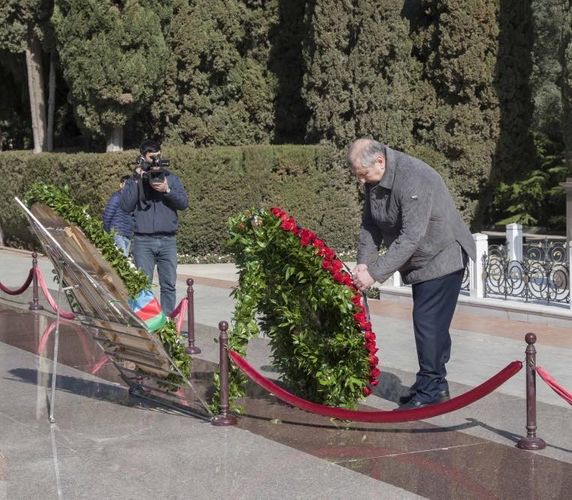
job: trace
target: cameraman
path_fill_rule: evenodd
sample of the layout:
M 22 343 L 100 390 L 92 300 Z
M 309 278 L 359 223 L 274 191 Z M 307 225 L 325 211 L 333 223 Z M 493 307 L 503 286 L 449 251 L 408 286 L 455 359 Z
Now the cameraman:
M 160 146 L 156 141 L 146 140 L 140 146 L 140 154 L 134 174 L 126 184 L 122 192 L 120 206 L 125 212 L 134 212 L 135 224 L 132 252 L 135 264 L 139 268 L 152 280 L 156 264 L 160 283 L 160 300 L 163 311 L 167 314 L 171 313 L 176 305 L 176 271 L 177 263 L 176 234 L 178 227 L 177 211 L 188 208 L 188 198 L 180 179 L 165 168 L 170 162 L 161 158 Z

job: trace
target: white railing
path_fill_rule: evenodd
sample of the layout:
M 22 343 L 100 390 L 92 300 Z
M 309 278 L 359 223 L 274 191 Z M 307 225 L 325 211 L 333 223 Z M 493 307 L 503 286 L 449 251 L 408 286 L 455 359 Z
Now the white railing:
M 508 224 L 505 232 L 494 232 L 474 233 L 473 237 L 476 245 L 476 261 L 470 260 L 462 284 L 462 293 L 478 299 L 487 297 L 538 303 L 568 305 L 572 311 L 572 298 L 570 280 L 570 263 L 572 259 L 572 244 L 566 244 L 566 237 L 525 234 L 520 224 Z M 405 286 L 401 280 L 400 273 L 396 272 L 388 282 L 390 286 L 399 288 Z M 502 238 L 502 243 L 489 244 L 489 236 L 493 237 L 496 243 Z

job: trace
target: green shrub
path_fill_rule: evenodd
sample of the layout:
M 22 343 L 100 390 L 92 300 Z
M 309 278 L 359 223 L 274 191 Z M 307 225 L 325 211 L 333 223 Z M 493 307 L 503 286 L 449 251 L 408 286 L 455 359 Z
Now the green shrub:
M 227 235 L 227 219 L 239 211 L 253 207 L 280 206 L 289 211 L 303 225 L 314 228 L 338 251 L 354 249 L 359 223 L 359 205 L 356 187 L 336 150 L 325 146 L 285 146 L 270 146 L 217 147 L 197 149 L 189 146 L 163 147 L 163 154 L 172 160 L 172 171 L 179 175 L 189 194 L 190 208 L 180 214 L 179 253 L 197 255 L 224 252 Z M 92 213 L 101 214 L 108 198 L 118 188 L 119 178 L 133 169 L 137 151 L 128 151 L 120 153 L 86 154 L 48 153 L 33 155 L 28 152 L 17 151 L 0 153 L 0 170 L 5 173 L 0 179 L 0 188 L 4 194 L 0 202 L 0 225 L 7 243 L 16 246 L 31 247 L 33 240 L 13 196 L 22 196 L 33 182 L 44 182 L 60 186 L 68 185 L 75 201 L 89 206 Z

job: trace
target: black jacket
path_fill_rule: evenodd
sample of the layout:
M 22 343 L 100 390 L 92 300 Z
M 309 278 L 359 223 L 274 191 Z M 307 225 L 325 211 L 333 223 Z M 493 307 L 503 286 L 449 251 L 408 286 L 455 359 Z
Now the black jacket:
M 134 212 L 135 220 L 135 233 L 148 235 L 159 234 L 175 234 L 178 228 L 178 218 L 177 211 L 188 208 L 188 196 L 179 178 L 170 172 L 166 172 L 166 177 L 170 191 L 169 193 L 162 193 L 153 189 L 137 175 L 127 181 L 122 191 L 120 207 L 127 212 Z

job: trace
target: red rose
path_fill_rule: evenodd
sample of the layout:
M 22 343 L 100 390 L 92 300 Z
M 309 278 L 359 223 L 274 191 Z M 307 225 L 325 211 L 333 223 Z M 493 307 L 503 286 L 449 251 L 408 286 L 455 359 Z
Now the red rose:
M 278 218 L 282 220 L 286 220 L 288 218 L 288 214 L 283 210 L 279 208 L 275 207 L 271 209 L 272 214 L 276 216 Z
M 341 284 L 345 284 L 345 277 L 343 272 L 336 271 L 338 272 L 332 272 L 333 278 L 336 282 L 337 282 Z
M 370 380 L 369 382 L 371 386 L 377 386 L 379 383 L 379 379 L 372 379 L 374 380 Z
M 287 218 L 282 220 L 281 226 L 285 231 L 296 232 L 297 226 L 296 222 L 294 218 L 290 216 L 290 217 Z
M 344 279 L 343 283 L 347 286 L 353 288 L 354 286 L 352 278 L 348 273 L 344 271 L 343 274 L 344 275 Z
M 306 228 L 305 228 L 300 231 L 299 235 L 301 243 L 303 246 L 307 246 L 311 244 L 315 239 L 316 238 L 316 234 L 312 231 Z
M 370 322 L 368 321 L 364 322 L 359 324 L 359 325 L 362 330 L 367 331 L 371 330 L 372 328 L 372 326 Z
M 371 331 L 366 331 L 364 335 L 365 340 L 368 341 L 375 342 L 376 338 L 376 334 Z
M 375 355 L 378 351 L 379 349 L 374 346 L 376 345 L 372 345 L 368 347 L 368 351 L 370 355 Z
M 322 268 L 328 271 L 331 271 L 331 261 L 327 260 L 323 260 L 322 263 Z
M 331 260 L 335 259 L 336 255 L 334 251 L 330 248 L 325 246 L 323 251 L 324 255 L 323 255 L 326 259 Z
M 357 294 L 352 297 L 352 303 L 356 305 L 361 307 L 362 300 L 362 296 L 361 294 Z
M 367 320 L 366 314 L 362 311 L 363 312 L 360 312 L 353 314 L 354 319 L 358 324 L 365 323 Z
M 332 268 L 333 272 L 337 272 L 341 270 L 343 268 L 343 264 L 341 261 L 337 259 L 333 259 L 332 262 Z
M 375 368 L 373 368 L 370 372 L 370 381 L 377 379 L 380 376 L 381 372 L 378 367 Z
M 319 251 L 324 249 L 325 248 L 325 244 L 322 239 L 316 238 L 315 239 L 312 244 L 313 244 L 313 246 L 319 250 Z
M 367 397 L 368 396 L 372 393 L 372 391 L 369 387 L 365 386 L 367 387 L 362 388 L 362 391 L 363 395 Z
M 370 366 L 375 367 L 378 365 L 379 361 L 378 357 L 376 355 L 372 354 L 370 354 L 369 358 L 369 362 Z

